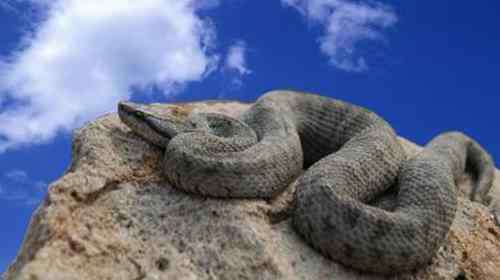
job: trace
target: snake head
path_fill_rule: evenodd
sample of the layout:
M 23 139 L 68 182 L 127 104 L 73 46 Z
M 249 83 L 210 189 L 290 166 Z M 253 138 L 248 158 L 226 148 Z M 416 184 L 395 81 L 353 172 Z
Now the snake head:
M 180 133 L 187 132 L 193 129 L 193 124 L 189 120 L 189 114 L 177 114 L 173 113 L 160 116 L 149 111 L 144 105 L 123 101 L 118 103 L 118 114 L 122 122 L 124 123 L 133 131 L 150 142 L 161 147 L 165 147 L 171 139 Z

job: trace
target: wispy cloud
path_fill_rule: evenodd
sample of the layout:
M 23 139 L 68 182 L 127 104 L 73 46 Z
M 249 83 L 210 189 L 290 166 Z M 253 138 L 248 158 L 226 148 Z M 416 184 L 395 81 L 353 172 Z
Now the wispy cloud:
M 0 201 L 2 200 L 23 205 L 29 205 L 29 206 L 38 204 L 43 198 L 46 192 L 47 184 L 41 181 L 32 180 L 24 170 L 12 170 L 7 172 L 6 172 L 0 176 Z
M 232 84 L 237 87 L 240 87 L 242 84 L 242 80 L 243 76 L 250 74 L 252 72 L 248 67 L 246 61 L 246 55 L 247 49 L 246 44 L 243 40 L 239 40 L 229 47 L 225 59 L 225 69 L 233 75 L 232 80 Z
M 0 10 L 10 13 L 15 14 L 17 18 L 27 25 L 31 25 L 37 16 L 37 12 L 47 4 L 49 0 L 2 0 L 0 3 Z M 33 1 L 37 1 L 37 5 L 27 5 L 27 3 Z
M 365 41 L 379 41 L 383 40 L 382 30 L 394 25 L 397 21 L 397 17 L 394 11 L 390 6 L 374 1 L 332 0 L 281 0 L 284 5 L 292 7 L 297 10 L 310 21 L 322 25 L 324 30 L 323 35 L 319 39 L 320 48 L 322 52 L 328 56 L 331 64 L 342 70 L 354 72 L 359 72 L 367 70 L 368 66 L 363 55 L 360 54 L 359 43 Z
M 228 51 L 225 64 L 228 69 L 233 69 L 237 71 L 240 75 L 244 75 L 249 74 L 252 72 L 247 68 L 246 61 L 246 45 L 244 41 L 238 41 L 228 49 Z
M 117 101 L 129 97 L 131 88 L 147 89 L 153 85 L 163 90 L 167 95 L 173 93 L 188 82 L 201 80 L 214 69 L 219 57 L 213 53 L 215 29 L 210 21 L 199 16 L 199 10 L 217 6 L 218 1 L 174 0 L 143 0 L 139 1 L 103 0 L 30 0 L 32 5 L 41 5 L 44 9 L 44 20 L 35 25 L 32 32 L 26 35 L 19 49 L 0 62 L 0 152 L 25 144 L 45 142 L 51 139 L 60 131 L 67 131 L 104 112 L 114 110 Z
M 10 12 L 18 14 L 19 12 L 18 8 L 17 10 L 16 8 L 12 2 L 12 0 L 6 0 L 1 2 L 0 3 L 0 7 L 1 9 L 6 10 Z

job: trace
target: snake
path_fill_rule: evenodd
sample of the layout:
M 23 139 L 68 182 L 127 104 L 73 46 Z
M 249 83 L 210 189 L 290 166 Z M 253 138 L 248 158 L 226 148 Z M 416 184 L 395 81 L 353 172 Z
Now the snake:
M 231 117 L 220 113 L 198 112 L 177 109 L 161 115 L 150 110 L 145 105 L 124 101 L 118 103 L 119 119 L 134 132 L 149 142 L 164 149 L 162 171 L 170 184 L 183 191 L 209 197 L 229 198 L 271 199 L 282 193 L 293 181 L 296 185 L 293 197 L 292 225 L 305 242 L 324 256 L 351 268 L 373 273 L 390 274 L 416 269 L 429 263 L 445 240 L 457 210 L 457 181 L 467 172 L 472 179 L 471 199 L 483 200 L 492 185 L 495 169 L 492 157 L 475 141 L 461 132 L 453 131 L 440 134 L 434 138 L 414 157 L 408 157 L 393 128 L 380 116 L 366 108 L 321 95 L 288 90 L 273 90 L 262 95 L 238 117 Z

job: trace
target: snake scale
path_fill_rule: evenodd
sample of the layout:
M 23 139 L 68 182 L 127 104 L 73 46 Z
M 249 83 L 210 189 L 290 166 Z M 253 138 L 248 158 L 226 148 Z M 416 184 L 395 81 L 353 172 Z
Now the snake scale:
M 293 224 L 297 232 L 311 245 L 327 257 L 343 264 L 360 270 L 387 274 L 414 269 L 429 262 L 445 239 L 455 215 L 457 206 L 456 181 L 466 171 L 472 174 L 474 188 L 471 196 L 480 201 L 489 190 L 494 177 L 494 164 L 489 154 L 473 140 L 459 132 L 444 133 L 433 139 L 416 157 L 408 159 L 394 131 L 388 123 L 376 114 L 364 108 L 345 102 L 314 94 L 289 91 L 271 91 L 262 96 L 237 119 L 216 113 L 170 114 L 161 117 L 150 112 L 142 105 L 122 101 L 118 106 L 120 119 L 135 132 L 154 144 L 165 148 L 163 167 L 167 179 L 176 187 L 185 191 L 213 197 L 236 198 L 273 198 L 297 178 L 294 201 Z

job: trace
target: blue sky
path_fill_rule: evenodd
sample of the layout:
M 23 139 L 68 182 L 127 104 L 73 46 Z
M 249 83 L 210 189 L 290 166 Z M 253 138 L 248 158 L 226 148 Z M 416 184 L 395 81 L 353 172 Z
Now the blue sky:
M 62 175 L 70 160 L 71 130 L 105 112 L 114 111 L 117 100 L 128 99 L 144 102 L 182 101 L 220 98 L 250 101 L 270 89 L 285 88 L 309 91 L 349 101 L 372 109 L 389 121 L 402 136 L 422 145 L 439 133 L 449 130 L 461 130 L 478 140 L 500 163 L 500 144 L 497 140 L 496 122 L 500 95 L 498 73 L 500 65 L 500 1 L 394 1 L 294 0 L 252 1 L 247 0 L 207 1 L 175 0 L 146 0 L 124 6 L 125 1 L 29 0 L 3 0 L 0 5 L 0 219 L 3 223 L 0 232 L 0 272 L 15 257 L 32 213 L 44 195 L 48 184 Z

